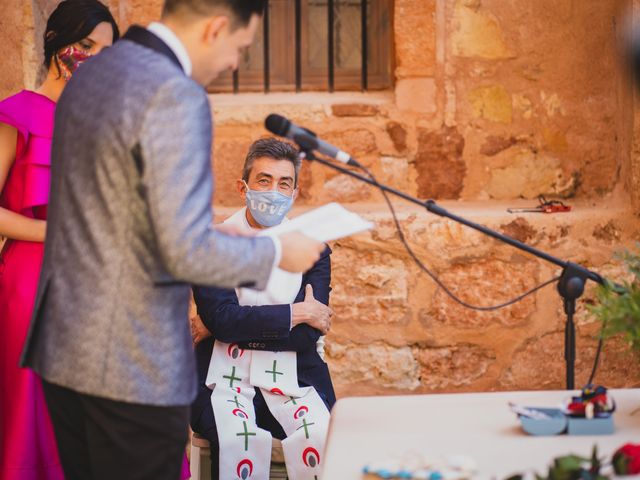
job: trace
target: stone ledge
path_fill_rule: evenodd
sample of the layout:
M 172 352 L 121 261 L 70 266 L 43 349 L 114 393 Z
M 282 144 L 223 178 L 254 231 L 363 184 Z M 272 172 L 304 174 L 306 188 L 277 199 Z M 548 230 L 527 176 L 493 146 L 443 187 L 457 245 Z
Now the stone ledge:
M 479 202 L 445 201 L 438 204 L 450 212 L 503 233 L 558 257 L 592 266 L 608 263 L 615 251 L 625 246 L 630 247 L 640 235 L 640 221 L 633 212 L 628 203 L 605 201 L 596 204 L 592 201 L 569 201 L 573 208 L 572 212 L 551 214 L 535 213 L 507 213 L 507 207 L 524 208 L 536 205 L 535 201 L 518 200 L 514 201 L 491 201 Z M 515 254 L 528 255 L 508 245 L 501 245 L 495 240 L 477 231 L 448 219 L 430 213 L 398 199 L 394 204 L 398 218 L 403 226 L 405 235 L 417 252 L 441 267 L 448 263 L 489 256 L 507 261 Z M 345 207 L 376 223 L 376 229 L 336 242 L 342 246 L 350 248 L 364 247 L 391 252 L 402 257 L 407 257 L 396 235 L 391 215 L 385 203 L 344 203 Z M 216 221 L 220 221 L 237 210 L 239 207 L 215 207 Z M 291 216 L 295 217 L 317 206 L 304 205 L 295 207 Z
M 498 222 L 509 223 L 519 218 L 523 218 L 529 223 L 540 225 L 556 224 L 561 223 L 565 224 L 593 220 L 596 216 L 615 217 L 627 216 L 631 224 L 640 226 L 640 221 L 636 216 L 631 206 L 623 201 L 599 200 L 570 200 L 564 201 L 573 208 L 571 212 L 549 214 L 537 213 L 518 213 L 514 214 L 507 212 L 507 208 L 531 208 L 537 204 L 537 200 L 479 201 L 441 201 L 437 204 L 451 212 L 475 222 L 485 221 L 492 224 Z M 374 221 L 382 221 L 392 217 L 386 204 L 382 202 L 356 203 L 347 203 L 339 202 L 346 208 Z M 419 216 L 421 220 L 431 223 L 435 221 L 442 221 L 443 218 L 423 210 L 418 206 L 390 196 L 398 216 L 405 220 L 413 216 Z M 224 218 L 238 210 L 243 205 L 233 206 L 214 205 L 216 217 Z M 318 207 L 318 205 L 295 205 L 291 218 Z

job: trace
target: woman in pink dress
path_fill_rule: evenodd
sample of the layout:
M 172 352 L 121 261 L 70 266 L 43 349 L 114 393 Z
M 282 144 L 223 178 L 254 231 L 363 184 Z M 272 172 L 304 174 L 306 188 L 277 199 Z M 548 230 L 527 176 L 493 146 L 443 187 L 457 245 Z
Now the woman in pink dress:
M 117 40 L 119 33 L 115 20 L 106 6 L 96 0 L 66 0 L 59 4 L 48 20 L 44 40 L 46 79 L 37 91 L 25 90 L 0 102 L 0 235 L 6 239 L 0 254 L 0 480 L 60 480 L 64 478 L 53 433 L 38 377 L 31 371 L 17 366 L 30 321 L 43 253 L 49 190 L 50 153 L 56 102 L 74 71 L 82 62 Z

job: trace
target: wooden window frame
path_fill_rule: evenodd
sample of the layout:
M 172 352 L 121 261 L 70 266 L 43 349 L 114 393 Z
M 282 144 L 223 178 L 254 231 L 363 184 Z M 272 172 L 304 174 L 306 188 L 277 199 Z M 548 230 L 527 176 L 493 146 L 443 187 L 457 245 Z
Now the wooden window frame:
M 293 0 L 269 0 L 269 92 L 290 92 L 296 90 L 295 66 L 295 5 Z M 393 52 L 392 39 L 393 9 L 391 0 L 368 0 L 368 31 L 367 90 L 383 90 L 393 88 Z M 329 91 L 328 58 L 326 68 L 311 67 L 308 52 L 309 32 L 304 26 L 309 23 L 309 0 L 302 0 L 301 5 L 301 91 Z M 254 67 L 247 70 L 246 62 L 242 62 L 237 72 L 239 88 L 237 93 L 264 92 L 264 62 L 261 58 Z M 336 91 L 362 91 L 362 74 L 360 68 L 342 69 L 334 67 L 334 83 Z M 233 76 L 230 72 L 226 72 L 207 89 L 211 93 L 234 93 Z M 253 54 L 264 54 L 263 50 L 254 46 L 251 50 Z M 263 36 L 262 25 L 255 37 Z M 285 52 L 284 56 L 278 52 Z M 324 15 L 323 20 L 328 20 Z

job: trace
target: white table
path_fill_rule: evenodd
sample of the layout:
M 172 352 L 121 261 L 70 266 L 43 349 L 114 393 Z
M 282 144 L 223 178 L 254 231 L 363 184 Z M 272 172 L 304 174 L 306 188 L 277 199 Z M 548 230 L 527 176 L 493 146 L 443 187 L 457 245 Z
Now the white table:
M 540 437 L 529 436 L 522 431 L 516 416 L 508 407 L 509 400 L 525 406 L 558 407 L 569 392 L 563 391 L 514 392 L 365 397 L 352 397 L 339 400 L 333 410 L 324 461 L 322 480 L 349 480 L 362 479 L 361 468 L 368 463 L 412 451 L 422 452 L 434 456 L 460 454 L 472 457 L 478 464 L 477 478 L 492 478 L 503 479 L 512 474 L 533 469 L 545 475 L 552 458 L 571 453 L 589 457 L 594 443 L 598 445 L 599 456 L 609 458 L 615 449 L 628 442 L 640 443 L 640 389 L 609 390 L 618 405 L 614 415 L 615 431 L 613 435 L 591 436 L 573 436 L 563 435 Z

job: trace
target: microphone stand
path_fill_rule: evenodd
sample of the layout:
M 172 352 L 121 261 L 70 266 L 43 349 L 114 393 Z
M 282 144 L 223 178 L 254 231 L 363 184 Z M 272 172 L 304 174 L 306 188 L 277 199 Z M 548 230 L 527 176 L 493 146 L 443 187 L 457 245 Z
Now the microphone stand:
M 484 226 L 449 212 L 440 206 L 433 200 L 424 201 L 393 188 L 379 183 L 369 178 L 329 161 L 315 156 L 313 152 L 314 147 L 313 142 L 308 142 L 306 137 L 302 136 L 294 138 L 301 150 L 300 157 L 307 160 L 314 161 L 376 187 L 424 208 L 433 214 L 444 217 L 466 226 L 562 268 L 562 273 L 557 286 L 557 290 L 563 301 L 566 316 L 565 333 L 566 389 L 574 390 L 575 364 L 576 351 L 574 314 L 576 309 L 576 300 L 583 294 L 586 281 L 591 280 L 599 284 L 604 285 L 604 278 L 598 274 L 578 264 L 562 260 L 538 249 Z

